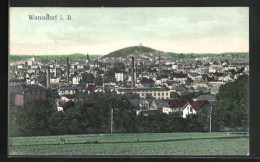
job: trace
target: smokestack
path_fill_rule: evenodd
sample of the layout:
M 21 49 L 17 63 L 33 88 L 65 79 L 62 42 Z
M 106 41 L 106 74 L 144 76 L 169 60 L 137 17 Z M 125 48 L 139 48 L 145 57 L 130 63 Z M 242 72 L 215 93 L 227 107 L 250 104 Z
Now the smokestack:
M 105 93 L 105 75 L 103 75 L 103 93 Z
M 141 68 L 141 81 L 143 78 L 143 62 L 140 62 Z
M 134 88 L 135 87 L 134 78 L 134 57 L 132 57 L 132 66 L 131 75 L 132 73 L 131 78 L 131 88 Z
M 105 73 L 106 71 L 106 62 L 105 64 Z
M 17 72 L 16 61 L 15 59 L 15 78 L 17 78 L 17 74 L 16 76 Z
M 69 82 L 69 60 L 67 56 L 67 74 L 66 72 L 67 76 L 66 81 L 68 85 Z
M 56 65 L 57 62 L 55 58 L 55 62 L 54 67 L 55 67 L 54 76 L 58 75 L 57 74 L 57 70 Z
M 48 65 L 48 68 L 46 70 L 46 89 L 49 90 L 50 88 L 50 69 Z
M 161 68 L 161 64 L 160 66 L 161 62 L 161 58 L 159 54 L 159 68 L 158 69 L 160 74 Z
M 137 83 L 137 62 L 135 65 L 135 83 Z

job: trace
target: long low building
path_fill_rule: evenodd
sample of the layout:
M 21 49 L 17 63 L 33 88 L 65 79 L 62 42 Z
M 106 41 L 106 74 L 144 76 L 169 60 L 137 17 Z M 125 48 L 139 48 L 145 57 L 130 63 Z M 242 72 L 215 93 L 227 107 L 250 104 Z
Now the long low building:
M 119 88 L 114 90 L 118 93 L 117 94 L 123 95 L 128 92 L 131 92 L 135 94 L 138 94 L 140 98 L 145 98 L 149 95 L 154 98 L 157 99 L 170 99 L 170 89 L 166 88 Z

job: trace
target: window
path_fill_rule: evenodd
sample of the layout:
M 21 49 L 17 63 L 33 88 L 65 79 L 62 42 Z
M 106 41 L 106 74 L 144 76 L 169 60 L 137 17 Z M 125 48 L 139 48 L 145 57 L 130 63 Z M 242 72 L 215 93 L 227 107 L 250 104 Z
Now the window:
M 166 96 L 168 96 L 168 93 L 166 93 Z
M 192 112 L 192 107 L 190 107 L 190 112 Z
M 142 96 L 144 96 L 144 93 L 142 93 Z
M 158 93 L 158 96 L 160 96 L 160 93 Z
M 162 96 L 164 96 L 164 93 L 162 93 Z
M 154 93 L 154 96 L 156 96 L 156 93 Z

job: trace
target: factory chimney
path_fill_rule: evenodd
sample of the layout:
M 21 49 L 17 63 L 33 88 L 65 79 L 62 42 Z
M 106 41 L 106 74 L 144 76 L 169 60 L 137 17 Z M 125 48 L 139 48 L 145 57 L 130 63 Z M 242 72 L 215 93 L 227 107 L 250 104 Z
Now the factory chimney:
M 68 85 L 69 81 L 69 60 L 67 56 L 67 64 L 66 77 L 66 82 Z
M 135 87 L 134 78 L 134 57 L 132 57 L 132 63 L 131 76 L 131 88 L 134 88 Z
M 103 93 L 105 93 L 105 75 L 103 75 Z
M 134 76 L 135 80 L 135 83 L 137 83 L 137 63 L 136 61 L 135 68 L 135 78 Z
M 48 65 L 48 68 L 46 70 L 46 90 L 49 90 L 50 88 L 50 69 Z
M 159 67 L 158 70 L 160 74 L 161 68 L 161 58 L 159 53 Z
M 14 63 L 15 69 L 15 78 L 17 78 L 17 70 L 16 63 L 16 59 L 15 61 L 15 65 Z
M 143 62 L 140 62 L 141 68 L 141 81 L 143 78 Z
M 56 77 L 57 75 L 57 69 L 56 64 L 57 62 L 55 58 L 55 66 L 54 64 L 55 68 L 54 76 Z

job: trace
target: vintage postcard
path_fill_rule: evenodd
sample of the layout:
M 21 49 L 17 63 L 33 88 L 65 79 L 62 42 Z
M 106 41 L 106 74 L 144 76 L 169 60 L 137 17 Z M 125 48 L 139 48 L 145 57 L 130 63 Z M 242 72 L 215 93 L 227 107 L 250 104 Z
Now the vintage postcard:
M 50 7 L 10 7 L 9 20 L 9 106 L 8 111 L 9 115 L 8 148 L 10 156 L 41 156 L 63 155 L 86 156 L 242 156 L 249 156 L 249 7 L 167 7 L 163 8 L 135 7 L 110 8 L 102 7 L 82 7 L 78 8 Z

